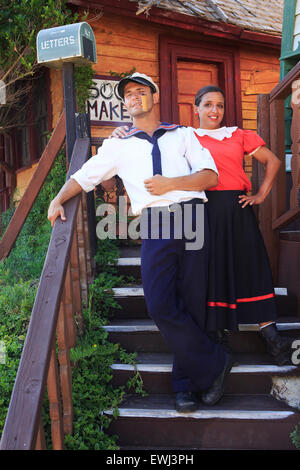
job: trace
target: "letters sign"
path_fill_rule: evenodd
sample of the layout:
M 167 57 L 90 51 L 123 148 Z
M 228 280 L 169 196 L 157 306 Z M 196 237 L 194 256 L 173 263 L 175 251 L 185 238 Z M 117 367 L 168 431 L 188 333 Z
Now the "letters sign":
M 84 22 L 80 23 L 72 24 L 41 30 L 37 36 L 37 57 L 38 63 L 56 68 L 62 68 L 62 64 L 65 62 L 71 62 L 78 65 L 85 65 L 97 62 L 96 45 L 94 34 L 92 29 L 88 23 Z
M 117 87 L 119 80 L 113 77 L 94 76 L 93 81 L 93 86 L 91 90 L 91 96 L 87 102 L 87 112 L 90 117 L 91 125 L 110 125 L 114 126 L 126 123 L 132 123 L 132 120 L 127 111 L 122 101 L 117 92 Z

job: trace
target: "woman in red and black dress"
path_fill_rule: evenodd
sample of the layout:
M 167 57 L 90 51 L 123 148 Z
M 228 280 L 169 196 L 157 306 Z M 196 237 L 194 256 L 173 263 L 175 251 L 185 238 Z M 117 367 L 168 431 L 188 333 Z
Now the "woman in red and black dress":
M 192 139 L 197 138 L 202 146 L 210 151 L 219 172 L 219 182 L 217 186 L 206 191 L 210 234 L 209 272 L 206 328 L 214 337 L 221 338 L 224 330 L 237 331 L 240 324 L 259 324 L 261 333 L 275 362 L 280 365 L 290 362 L 292 338 L 283 337 L 278 334 L 276 326 L 277 313 L 273 283 L 269 262 L 263 239 L 258 226 L 252 205 L 262 203 L 269 193 L 280 166 L 280 161 L 266 146 L 264 141 L 255 132 L 234 127 L 220 127 L 224 114 L 224 93 L 219 87 L 209 86 L 199 90 L 195 99 L 195 111 L 199 116 L 200 128 L 192 130 L 190 134 Z M 243 169 L 244 154 L 249 154 L 265 165 L 265 176 L 257 194 L 247 195 L 251 188 L 251 184 Z M 168 191 L 168 178 L 160 175 L 157 180 L 151 182 L 152 187 L 146 188 L 154 194 L 162 194 Z M 126 133 L 125 129 L 117 128 L 112 135 L 120 138 Z
M 269 351 L 277 363 L 281 365 L 290 361 L 291 339 L 278 335 L 276 324 L 277 312 L 272 278 L 269 261 L 262 236 L 260 232 L 252 206 L 263 202 L 269 193 L 281 162 L 266 146 L 264 141 L 255 132 L 234 127 L 220 127 L 224 114 L 224 93 L 219 87 L 209 86 L 199 90 L 195 99 L 195 111 L 199 116 L 200 128 L 195 130 L 195 134 L 201 145 L 209 150 L 215 161 L 219 174 L 219 184 L 207 191 L 210 235 L 209 283 L 207 305 L 207 330 L 216 332 L 225 330 L 236 331 L 239 324 L 259 323 L 262 337 L 266 340 Z M 249 154 L 265 165 L 265 177 L 257 193 L 253 195 L 247 195 L 251 188 L 251 184 L 243 169 L 244 154 Z

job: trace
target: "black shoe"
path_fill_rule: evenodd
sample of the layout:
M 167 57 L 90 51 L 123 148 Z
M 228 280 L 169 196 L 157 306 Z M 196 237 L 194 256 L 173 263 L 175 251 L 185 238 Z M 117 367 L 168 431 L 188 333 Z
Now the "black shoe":
M 266 344 L 268 353 L 271 355 L 275 363 L 279 366 L 287 364 L 291 364 L 292 344 L 295 338 L 282 336 L 279 334 L 275 323 L 274 323 L 260 329 L 260 334 Z
M 198 401 L 195 393 L 193 392 L 177 392 L 176 395 L 175 407 L 177 411 L 182 413 L 195 411 L 198 407 Z
M 224 388 L 225 380 L 230 372 L 234 362 L 232 355 L 227 355 L 226 361 L 223 369 L 221 373 L 215 380 L 212 385 L 209 389 L 202 393 L 201 397 L 204 404 L 209 405 L 214 405 L 220 400 L 224 393 Z

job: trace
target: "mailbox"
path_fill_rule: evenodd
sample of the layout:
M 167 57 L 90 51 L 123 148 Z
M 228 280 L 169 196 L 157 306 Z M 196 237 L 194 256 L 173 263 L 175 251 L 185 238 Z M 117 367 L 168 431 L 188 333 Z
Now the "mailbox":
M 71 62 L 77 65 L 87 65 L 92 62 L 96 63 L 97 62 L 95 37 L 92 29 L 89 24 L 85 22 L 79 23 L 41 30 L 37 36 L 37 59 L 38 63 L 55 68 L 62 68 L 63 62 Z

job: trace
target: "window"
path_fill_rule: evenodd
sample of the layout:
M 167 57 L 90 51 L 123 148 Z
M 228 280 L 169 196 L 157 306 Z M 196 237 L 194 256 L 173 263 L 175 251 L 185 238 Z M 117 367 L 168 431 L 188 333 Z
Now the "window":
M 21 107 L 23 110 L 23 123 L 17 127 L 17 162 L 16 169 L 24 168 L 30 165 L 34 162 L 39 159 L 47 143 L 47 137 L 49 130 L 48 96 L 47 75 L 47 72 L 43 72 L 38 78 L 33 79 L 32 89 L 29 95 L 23 97 Z
M 27 94 L 24 94 L 18 105 L 11 110 L 14 119 L 16 123 L 15 127 L 10 127 L 4 132 L 0 134 L 0 212 L 4 211 L 8 208 L 10 199 L 12 198 L 16 183 L 16 172 L 30 166 L 39 159 L 46 146 L 50 129 L 49 116 L 50 112 L 49 107 L 49 80 L 48 69 L 41 72 L 32 79 L 32 86 Z

